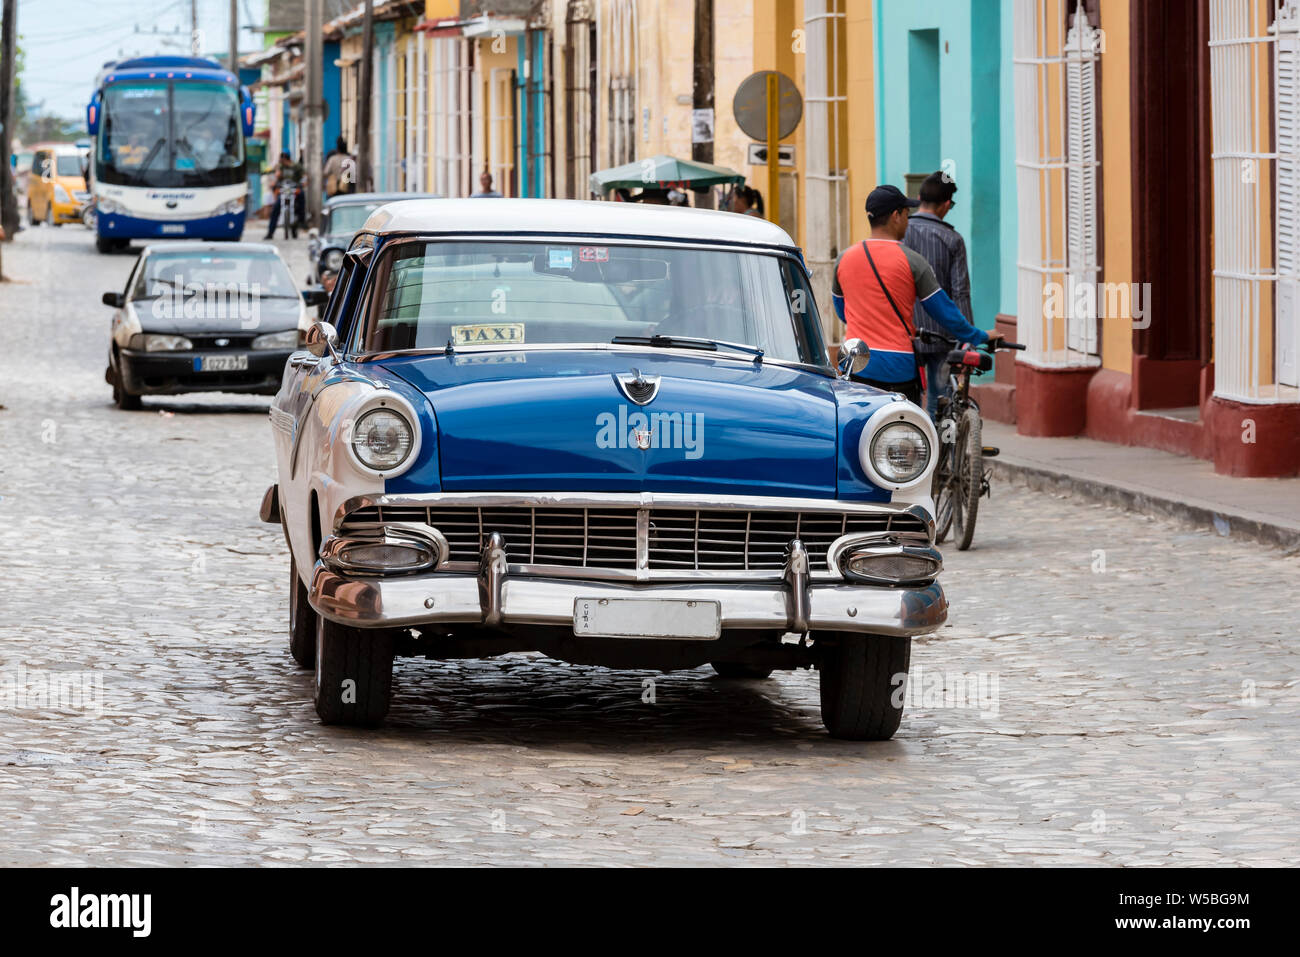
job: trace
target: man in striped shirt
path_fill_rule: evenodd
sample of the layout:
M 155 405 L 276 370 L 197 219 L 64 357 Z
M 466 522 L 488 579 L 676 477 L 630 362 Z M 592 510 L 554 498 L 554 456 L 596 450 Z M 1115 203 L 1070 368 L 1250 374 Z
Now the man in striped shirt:
M 937 281 L 933 270 L 921 255 L 900 242 L 906 234 L 910 211 L 919 204 L 894 187 L 886 184 L 873 190 L 865 203 L 872 237 L 847 248 L 836 261 L 832 290 L 833 303 L 839 317 L 846 323 L 845 337 L 863 339 L 872 353 L 858 380 L 888 391 L 899 392 L 920 406 L 925 388 L 913 348 L 913 309 L 919 304 L 943 329 L 963 343 L 983 344 L 992 338 L 969 323 Z
M 957 190 L 955 182 L 943 172 L 935 172 L 925 179 L 919 190 L 920 208 L 911 216 L 903 244 L 921 254 L 933 269 L 940 286 L 950 297 L 967 321 L 973 323 L 969 274 L 964 240 L 954 227 L 945 222 L 945 217 L 955 204 L 954 195 Z M 950 348 L 946 345 L 918 343 L 917 354 L 927 378 L 927 408 L 932 418 L 936 415 L 939 396 L 947 392 L 949 377 L 945 361 Z M 920 331 L 944 332 L 921 308 L 916 308 L 913 317 L 915 325 Z

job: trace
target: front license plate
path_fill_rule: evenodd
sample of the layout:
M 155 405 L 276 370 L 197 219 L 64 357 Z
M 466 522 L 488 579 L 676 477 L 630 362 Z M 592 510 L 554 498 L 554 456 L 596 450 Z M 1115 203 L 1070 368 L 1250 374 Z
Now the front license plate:
M 160 228 L 160 234 L 184 234 L 186 230 L 185 224 L 162 224 Z
M 225 355 L 197 357 L 194 359 L 195 370 L 203 372 L 218 372 L 245 371 L 248 367 L 248 355 Z
M 577 598 L 574 607 L 574 634 L 580 636 L 624 638 L 659 638 L 712 640 L 720 637 L 720 606 L 718 602 L 674 599 L 625 599 Z

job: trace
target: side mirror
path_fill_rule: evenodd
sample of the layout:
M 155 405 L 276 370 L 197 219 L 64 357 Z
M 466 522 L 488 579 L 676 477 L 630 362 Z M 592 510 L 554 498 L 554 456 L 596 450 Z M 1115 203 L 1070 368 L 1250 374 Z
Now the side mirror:
M 321 306 L 327 304 L 329 297 L 329 293 L 321 286 L 313 286 L 302 290 L 301 294 L 305 304 L 308 306 Z
M 122 308 L 125 304 L 125 295 L 118 292 L 105 292 L 102 296 L 102 303 L 113 308 Z
M 322 321 L 314 322 L 307 330 L 304 339 L 304 348 L 313 355 L 317 357 L 323 357 L 328 353 L 338 359 L 337 348 L 337 331 L 333 325 Z
M 837 363 L 838 374 L 842 378 L 847 378 L 862 371 L 868 363 L 870 355 L 870 351 L 867 345 L 859 338 L 851 338 L 844 341 L 839 348 Z

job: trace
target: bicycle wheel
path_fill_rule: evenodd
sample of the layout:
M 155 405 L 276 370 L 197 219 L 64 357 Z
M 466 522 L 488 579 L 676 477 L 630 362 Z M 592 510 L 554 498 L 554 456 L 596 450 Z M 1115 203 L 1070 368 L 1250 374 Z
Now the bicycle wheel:
M 982 424 L 978 411 L 967 408 L 959 425 L 955 447 L 958 455 L 953 486 L 955 490 L 953 514 L 954 536 L 960 550 L 968 550 L 972 542 L 983 481 Z
M 944 436 L 953 432 L 952 419 L 943 419 L 939 424 L 940 447 L 935 470 L 932 481 L 932 497 L 935 503 L 936 543 L 941 543 L 945 541 L 952 525 L 956 492 L 954 481 L 956 449 L 955 441 L 944 441 Z

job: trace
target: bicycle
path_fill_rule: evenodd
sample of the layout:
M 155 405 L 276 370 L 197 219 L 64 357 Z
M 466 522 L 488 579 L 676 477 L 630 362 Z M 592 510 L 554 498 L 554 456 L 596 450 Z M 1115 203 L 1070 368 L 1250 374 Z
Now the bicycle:
M 978 404 L 970 394 L 970 379 L 991 370 L 993 353 L 1000 350 L 1023 350 L 1025 345 L 1000 340 L 990 349 L 986 343 L 984 353 L 959 346 L 957 340 L 939 333 L 921 330 L 918 335 L 925 344 L 945 344 L 951 349 L 946 359 L 949 371 L 949 394 L 939 397 L 936 425 L 941 445 L 932 483 L 932 496 L 935 502 L 936 542 L 943 543 L 952 529 L 959 550 L 968 550 L 972 542 L 980 497 L 991 494 L 983 460 L 998 455 L 998 449 L 982 446 L 982 423 Z

